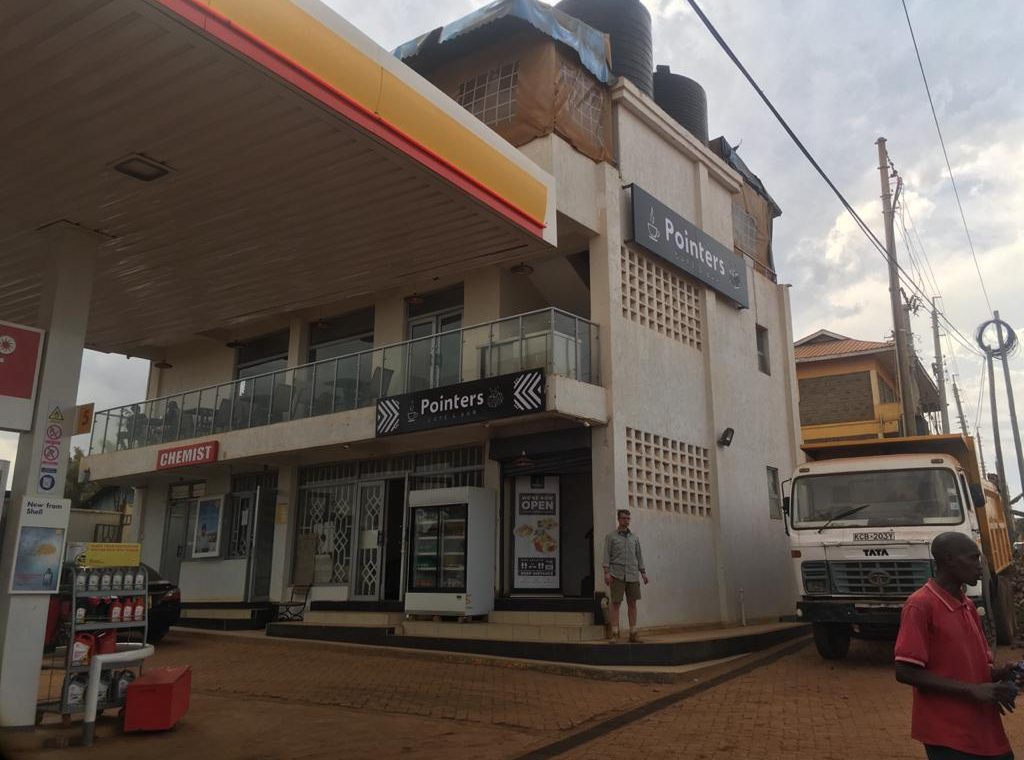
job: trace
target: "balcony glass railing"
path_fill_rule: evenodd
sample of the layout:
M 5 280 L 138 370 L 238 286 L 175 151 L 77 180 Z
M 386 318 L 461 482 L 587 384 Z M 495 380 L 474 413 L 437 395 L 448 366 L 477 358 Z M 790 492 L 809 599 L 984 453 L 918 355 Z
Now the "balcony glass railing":
M 598 383 L 598 328 L 590 321 L 556 309 L 550 308 L 331 359 L 98 412 L 94 418 L 90 454 L 150 446 L 371 406 L 379 398 L 536 368 L 592 384 Z

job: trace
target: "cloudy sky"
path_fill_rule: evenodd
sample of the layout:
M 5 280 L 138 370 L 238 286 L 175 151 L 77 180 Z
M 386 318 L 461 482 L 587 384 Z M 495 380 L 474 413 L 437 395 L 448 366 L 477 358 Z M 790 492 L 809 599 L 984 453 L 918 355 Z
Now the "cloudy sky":
M 900 0 L 703 0 L 702 7 L 815 157 L 881 239 L 882 231 L 875 139 L 886 136 L 892 160 L 905 178 L 905 207 L 912 219 L 916 258 L 923 246 L 935 283 L 924 273 L 922 287 L 930 297 L 940 290 L 945 313 L 968 337 L 989 313 L 948 178 Z M 654 20 L 655 61 L 702 82 L 708 93 L 710 135 L 724 134 L 763 181 L 784 212 L 775 227 L 775 253 L 781 281 L 792 283 L 794 333 L 799 337 L 823 328 L 858 338 L 883 341 L 891 331 L 885 262 L 862 235 L 683 0 L 644 0 Z M 1024 337 L 1024 274 L 1019 263 L 1024 252 L 1024 70 L 1017 51 L 1024 36 L 1024 4 L 1017 0 L 970 1 L 909 0 L 909 8 L 991 305 Z M 383 47 L 388 49 L 485 4 L 477 0 L 325 0 Z M 144 397 L 146 363 L 90 353 L 85 359 L 80 400 L 96 400 L 98 409 Z M 994 460 L 987 399 L 978 410 L 982 357 L 949 339 L 969 428 L 980 422 L 987 465 Z M 914 320 L 915 341 L 924 364 L 932 362 L 931 320 L 923 309 Z M 1005 402 L 1000 386 L 1004 453 L 1013 493 L 1020 493 Z M 1011 369 L 1024 413 L 1024 354 L 1011 358 Z M 902 236 L 896 233 L 901 264 L 914 273 Z M 0 458 L 13 453 L 14 437 L 0 438 Z

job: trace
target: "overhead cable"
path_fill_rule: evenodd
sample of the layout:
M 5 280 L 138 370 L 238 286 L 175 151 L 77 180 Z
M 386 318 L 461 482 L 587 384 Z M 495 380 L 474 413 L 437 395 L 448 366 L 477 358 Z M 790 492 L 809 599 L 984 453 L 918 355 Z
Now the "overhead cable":
M 888 252 L 877 236 L 863 220 L 805 146 L 729 46 L 699 6 L 695 0 L 688 0 L 688 3 L 726 54 L 730 58 L 777 120 L 792 141 L 831 190 L 864 234 L 884 259 L 888 260 Z M 945 314 L 939 312 L 940 319 L 945 323 L 963 346 L 973 353 L 980 355 L 980 351 L 968 337 L 964 336 Z M 915 284 L 909 274 L 897 264 L 898 274 L 903 283 L 926 299 L 926 294 Z
M 989 313 L 993 311 L 966 218 L 942 133 L 920 53 L 907 7 L 906 0 L 901 0 L 922 78 L 950 180 L 976 270 Z

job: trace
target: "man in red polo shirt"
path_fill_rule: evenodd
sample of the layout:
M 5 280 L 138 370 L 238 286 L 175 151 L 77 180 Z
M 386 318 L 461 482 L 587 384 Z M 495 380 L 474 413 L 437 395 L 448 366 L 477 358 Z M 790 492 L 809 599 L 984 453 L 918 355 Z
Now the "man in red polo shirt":
M 936 565 L 935 577 L 909 597 L 903 609 L 900 628 L 895 647 L 896 680 L 914 687 L 912 737 L 924 743 L 928 760 L 957 760 L 967 758 L 987 758 L 991 760 L 1013 760 L 1013 754 L 1002 725 L 1000 713 L 1011 710 L 1019 688 L 1011 681 L 1010 665 L 996 668 L 975 606 L 963 593 L 963 585 L 982 579 L 981 555 L 978 546 L 965 534 L 948 532 L 935 537 L 931 549 Z

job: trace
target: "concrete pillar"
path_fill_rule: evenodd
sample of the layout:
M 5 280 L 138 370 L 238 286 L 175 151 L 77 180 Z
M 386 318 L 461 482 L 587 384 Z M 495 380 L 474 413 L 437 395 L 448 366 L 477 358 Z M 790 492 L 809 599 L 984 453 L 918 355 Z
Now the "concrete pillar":
M 288 367 L 295 367 L 309 363 L 309 325 L 303 318 L 291 318 L 289 326 L 289 341 L 287 363 Z
M 270 592 L 270 600 L 281 601 L 289 599 L 288 589 L 291 584 L 291 572 L 294 542 L 294 533 L 298 512 L 298 467 L 293 464 L 283 464 L 278 467 L 278 484 L 274 518 L 274 530 Z
M 47 331 L 32 431 L 20 436 L 12 489 L 12 509 L 0 554 L 0 689 L 0 727 L 24 727 L 33 726 L 49 599 L 48 595 L 11 595 L 9 591 L 14 567 L 14 556 L 19 530 L 19 509 L 22 496 L 39 494 L 39 455 L 51 411 L 56 407 L 62 410 L 64 431 L 55 486 L 46 497 L 63 497 L 71 437 L 94 274 L 96 254 L 103 238 L 63 221 L 40 232 L 40 265 L 44 268 L 39 309 L 39 325 Z
M 620 415 L 611 414 L 615 406 L 613 399 L 617 391 L 626 392 L 629 387 L 628 378 L 623 376 L 621 386 L 612 372 L 616 369 L 612 359 L 615 341 L 616 314 L 621 314 L 621 247 L 624 238 L 621 179 L 616 168 L 603 164 L 596 170 L 600 186 L 597 197 L 599 202 L 598 225 L 603 234 L 590 241 L 591 319 L 598 325 L 600 384 L 605 388 L 609 406 L 610 423 L 606 426 L 593 428 L 591 436 L 594 563 L 595 590 L 607 590 L 603 582 L 602 551 L 604 536 L 616 528 L 616 508 L 627 508 L 627 485 L 624 450 L 625 424 Z M 618 367 L 618 372 L 628 372 L 628 368 Z

